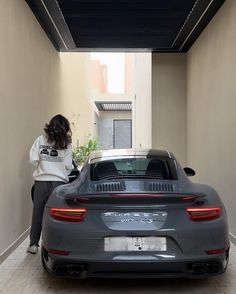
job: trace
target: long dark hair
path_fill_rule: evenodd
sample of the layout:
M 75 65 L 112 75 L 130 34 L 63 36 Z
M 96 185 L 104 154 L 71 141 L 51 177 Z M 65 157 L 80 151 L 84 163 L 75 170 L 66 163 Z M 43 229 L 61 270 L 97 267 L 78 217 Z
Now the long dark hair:
M 63 116 L 59 114 L 55 116 L 50 120 L 49 124 L 46 124 L 44 130 L 47 136 L 47 141 L 54 144 L 54 148 L 59 150 L 66 149 L 71 142 L 71 133 L 70 124 L 68 120 Z

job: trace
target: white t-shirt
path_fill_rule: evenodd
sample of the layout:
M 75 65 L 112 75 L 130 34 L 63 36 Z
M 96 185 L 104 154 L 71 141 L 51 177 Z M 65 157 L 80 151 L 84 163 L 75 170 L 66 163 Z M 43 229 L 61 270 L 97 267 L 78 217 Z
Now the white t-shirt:
M 56 150 L 52 144 L 48 143 L 45 135 L 41 135 L 36 139 L 31 148 L 30 153 L 30 162 L 37 167 L 35 171 L 34 170 L 33 176 L 36 181 L 62 181 L 66 183 L 69 181 L 68 175 L 69 175 L 73 168 L 72 161 L 72 148 L 70 143 L 67 149 L 61 150 Z

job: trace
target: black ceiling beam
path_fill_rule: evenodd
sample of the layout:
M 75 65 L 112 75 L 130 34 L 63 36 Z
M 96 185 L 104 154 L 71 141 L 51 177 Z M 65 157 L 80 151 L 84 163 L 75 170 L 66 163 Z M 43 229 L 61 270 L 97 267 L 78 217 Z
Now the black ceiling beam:
M 25 0 L 31 8 L 37 19 L 43 28 L 49 38 L 53 44 L 56 50 L 60 51 L 61 50 L 69 50 L 75 48 L 75 44 L 60 9 L 56 0 Z
M 188 50 L 197 38 L 198 37 L 205 27 L 210 21 L 212 17 L 218 10 L 224 2 L 225 0 L 214 1 L 212 0 L 199 0 L 194 7 L 188 18 L 184 24 L 172 45 L 175 48 L 180 48 L 178 49 L 184 51 Z M 188 42 L 186 45 L 184 43 Z M 197 25 L 198 23 L 199 21 L 199 25 Z
M 214 15 L 216 14 L 225 1 L 226 0 L 220 0 L 216 1 L 213 1 L 205 13 L 204 17 L 200 19 L 193 31 L 185 40 L 183 44 L 180 46 L 180 50 L 183 52 L 187 52 L 192 45 L 209 23 Z

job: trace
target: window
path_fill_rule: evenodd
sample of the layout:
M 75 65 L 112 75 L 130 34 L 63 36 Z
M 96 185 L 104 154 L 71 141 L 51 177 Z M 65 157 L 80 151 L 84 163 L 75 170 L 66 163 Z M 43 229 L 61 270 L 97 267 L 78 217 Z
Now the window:
M 177 180 L 177 175 L 175 165 L 173 159 L 165 158 L 147 158 L 131 157 L 133 158 L 128 158 L 114 159 L 99 161 L 91 165 L 91 180 L 97 180 L 113 178 L 150 178 L 162 180 Z

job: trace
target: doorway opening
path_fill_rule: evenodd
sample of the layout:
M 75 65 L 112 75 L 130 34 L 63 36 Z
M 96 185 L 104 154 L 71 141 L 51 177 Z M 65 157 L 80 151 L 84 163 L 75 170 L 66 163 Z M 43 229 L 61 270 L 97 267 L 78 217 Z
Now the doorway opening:
M 111 149 L 132 148 L 132 115 L 133 117 L 132 109 L 135 91 L 134 82 L 134 69 L 135 53 L 91 53 L 91 65 L 92 99 L 96 107 L 97 119 L 98 126 L 97 127 L 97 136 L 100 148 L 103 149 Z

